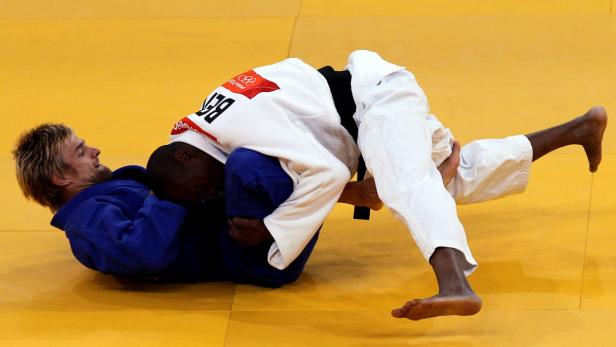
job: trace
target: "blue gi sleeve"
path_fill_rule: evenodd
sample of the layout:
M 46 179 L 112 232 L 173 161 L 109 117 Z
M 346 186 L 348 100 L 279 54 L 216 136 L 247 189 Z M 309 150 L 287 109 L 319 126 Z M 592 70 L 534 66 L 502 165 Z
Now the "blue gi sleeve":
M 262 219 L 271 213 L 290 196 L 294 188 L 293 181 L 282 168 L 277 158 L 270 157 L 249 149 L 239 148 L 229 155 L 225 168 L 225 181 L 226 213 L 229 218 L 238 217 Z M 301 274 L 318 238 L 318 231 L 298 257 L 283 271 L 270 266 L 266 258 L 271 244 L 265 243 L 252 247 L 241 247 L 225 232 L 220 234 L 219 245 L 223 261 L 233 281 L 240 283 L 249 283 L 269 287 L 278 287 L 296 280 Z
M 163 270 L 176 258 L 179 249 L 178 234 L 187 214 L 187 209 L 170 202 L 161 200 L 152 195 L 146 197 L 142 207 L 135 211 L 124 202 L 113 197 L 103 195 L 93 197 L 82 202 L 77 208 L 79 212 L 71 215 L 63 229 L 71 234 L 69 238 L 74 254 L 85 265 L 105 273 L 111 273 L 119 275 L 139 275 L 154 274 Z
M 237 217 L 262 219 L 271 213 L 291 195 L 294 187 L 292 179 L 282 168 L 277 158 L 270 157 L 249 149 L 239 148 L 231 153 L 227 160 L 225 168 L 225 187 L 226 213 L 228 218 Z

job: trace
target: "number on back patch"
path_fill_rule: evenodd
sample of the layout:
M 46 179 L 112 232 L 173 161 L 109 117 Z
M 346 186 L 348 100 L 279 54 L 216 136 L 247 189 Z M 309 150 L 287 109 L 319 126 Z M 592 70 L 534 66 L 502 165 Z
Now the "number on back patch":
M 217 118 L 232 105 L 235 101 L 234 99 L 226 97 L 223 95 L 218 93 L 214 93 L 204 104 L 202 110 L 196 112 L 196 116 L 203 116 L 206 122 L 211 123 Z

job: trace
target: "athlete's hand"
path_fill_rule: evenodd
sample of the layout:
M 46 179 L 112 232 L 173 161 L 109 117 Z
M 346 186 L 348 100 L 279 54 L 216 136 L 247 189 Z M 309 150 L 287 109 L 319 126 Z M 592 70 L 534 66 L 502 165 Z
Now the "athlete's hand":
M 383 204 L 379 197 L 375 184 L 374 178 L 370 177 L 360 181 L 348 182 L 345 187 L 338 201 L 338 202 L 345 203 L 357 206 L 366 206 L 373 210 L 378 210 L 382 208 Z M 457 140 L 453 145 L 451 154 L 438 168 L 443 180 L 443 183 L 446 187 L 456 175 L 460 160 L 460 153 L 461 147 Z
M 460 163 L 460 153 L 461 147 L 459 142 L 454 141 L 452 148 L 452 152 L 450 156 L 438 167 L 438 169 L 442 177 L 444 185 L 447 186 L 452 179 L 456 176 L 458 167 Z
M 254 219 L 235 217 L 228 219 L 230 237 L 242 246 L 254 246 L 266 241 L 274 241 L 263 221 L 259 219 Z
M 356 206 L 365 206 L 373 210 L 379 210 L 382 208 L 383 204 L 378 195 L 373 177 L 369 177 L 361 181 L 348 182 L 345 187 L 338 201 L 338 202 L 350 204 Z

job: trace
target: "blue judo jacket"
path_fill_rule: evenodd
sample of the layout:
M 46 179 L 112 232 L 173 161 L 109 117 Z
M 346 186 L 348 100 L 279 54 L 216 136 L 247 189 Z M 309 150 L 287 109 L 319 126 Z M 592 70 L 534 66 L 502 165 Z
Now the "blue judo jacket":
M 230 217 L 263 218 L 274 211 L 276 207 L 286 200 L 293 190 L 293 182 L 281 167 L 277 159 L 246 149 L 238 149 L 229 156 L 225 168 L 225 201 L 199 206 L 190 210 L 152 195 L 145 179 L 145 170 L 138 166 L 127 166 L 115 171 L 111 180 L 91 186 L 80 193 L 61 208 L 51 221 L 52 225 L 65 231 L 75 257 L 84 265 L 94 270 L 115 275 L 176 281 L 226 280 L 272 287 L 276 287 L 296 280 L 302 272 L 316 242 L 318 233 L 300 255 L 286 270 L 278 270 L 267 264 L 268 243 L 252 247 L 241 247 L 229 237 L 226 219 Z

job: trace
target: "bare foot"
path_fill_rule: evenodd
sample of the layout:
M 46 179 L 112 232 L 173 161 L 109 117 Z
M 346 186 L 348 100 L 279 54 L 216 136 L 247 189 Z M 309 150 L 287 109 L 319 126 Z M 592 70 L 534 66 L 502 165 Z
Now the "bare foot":
M 391 315 L 397 318 L 406 318 L 412 320 L 420 320 L 438 316 L 453 315 L 467 316 L 476 314 L 480 311 L 482 304 L 481 299 L 473 293 L 472 294 L 452 295 L 437 295 L 429 298 L 421 299 L 415 299 L 408 302 L 400 308 L 392 310 Z
M 452 179 L 457 175 L 457 171 L 460 161 L 460 153 L 461 147 L 459 142 L 455 141 L 452 147 L 452 152 L 450 156 L 437 168 L 441 174 L 443 182 L 446 187 Z
M 583 125 L 580 128 L 580 144 L 584 147 L 589 163 L 589 168 L 591 172 L 596 172 L 601 161 L 602 157 L 602 142 L 605 129 L 606 129 L 608 117 L 605 109 L 599 106 L 591 108 L 584 116 L 580 117 Z

